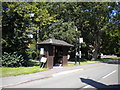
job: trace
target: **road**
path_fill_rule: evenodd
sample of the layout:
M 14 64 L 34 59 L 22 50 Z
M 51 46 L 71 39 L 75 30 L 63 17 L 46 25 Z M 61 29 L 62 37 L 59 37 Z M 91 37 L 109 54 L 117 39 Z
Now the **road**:
M 118 87 L 118 83 L 120 86 L 120 82 L 118 82 L 118 69 L 119 65 L 117 64 L 108 64 L 102 63 L 97 66 L 93 66 L 95 65 L 89 67 L 83 68 L 82 68 L 79 70 L 75 72 L 61 74 L 57 74 L 53 75 L 53 77 L 48 78 L 40 80 L 38 80 L 34 81 L 19 85 L 10 87 L 6 87 L 9 88 L 75 88 L 79 89 L 84 88 L 103 88 Z

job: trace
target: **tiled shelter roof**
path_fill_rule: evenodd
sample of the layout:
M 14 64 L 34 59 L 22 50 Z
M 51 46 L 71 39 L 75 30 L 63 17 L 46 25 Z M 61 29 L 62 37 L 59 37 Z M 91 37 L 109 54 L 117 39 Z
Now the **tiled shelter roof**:
M 48 44 L 60 46 L 74 46 L 62 40 L 58 40 L 53 38 L 49 38 L 51 39 L 48 39 L 40 43 L 37 44 L 41 45 Z

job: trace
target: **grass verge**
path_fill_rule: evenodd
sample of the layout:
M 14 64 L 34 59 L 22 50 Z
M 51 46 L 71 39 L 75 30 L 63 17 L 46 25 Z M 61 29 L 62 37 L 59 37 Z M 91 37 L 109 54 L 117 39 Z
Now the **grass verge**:
M 95 64 L 97 62 L 93 61 L 89 61 L 85 62 L 80 62 L 80 64 L 78 63 L 75 64 L 74 62 L 70 62 L 69 61 L 68 66 L 76 66 L 88 64 Z
M 39 66 L 39 61 L 35 61 L 33 60 L 28 62 L 31 67 L 18 67 L 14 68 L 10 67 L 0 67 L 0 71 L 3 73 L 0 73 L 0 77 L 13 76 L 21 75 L 25 74 L 29 74 L 43 71 L 49 70 L 50 69 L 40 68 L 39 68 L 38 64 Z M 95 64 L 96 62 L 97 61 L 103 61 L 101 62 L 106 61 L 117 59 L 120 59 L 120 57 L 116 57 L 118 58 L 111 58 L 97 59 L 99 60 L 94 61 L 80 62 L 80 65 L 91 64 Z M 79 63 L 75 64 L 74 62 L 68 62 L 68 66 L 79 66 Z
M 0 77 L 13 76 L 21 75 L 26 74 L 34 73 L 48 70 L 50 69 L 41 68 L 38 66 L 34 66 L 32 67 L 19 67 L 15 68 L 7 67 L 0 67 L 0 71 L 2 71 L 2 73 L 0 73 Z
M 120 59 L 120 57 L 116 57 L 114 58 L 106 58 L 98 59 L 95 61 L 99 61 L 103 62 L 111 60 Z

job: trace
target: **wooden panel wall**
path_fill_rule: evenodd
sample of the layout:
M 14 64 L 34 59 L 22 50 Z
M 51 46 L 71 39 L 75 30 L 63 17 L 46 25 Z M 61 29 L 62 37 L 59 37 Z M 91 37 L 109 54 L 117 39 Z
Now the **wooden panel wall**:
M 68 63 L 67 57 L 68 51 L 68 47 L 63 47 L 63 56 L 62 60 L 63 58 L 62 63 L 63 61 L 62 66 L 67 66 L 67 61 Z
M 45 51 L 45 54 L 44 52 L 46 59 L 47 57 L 47 61 L 45 65 L 45 68 L 52 69 L 53 67 L 54 60 L 55 52 L 55 46 L 51 45 L 40 45 L 40 47 L 43 47 Z M 68 62 L 67 58 L 69 47 L 62 46 L 63 52 L 62 65 L 63 66 L 67 66 L 67 62 Z
M 46 46 L 46 56 L 47 54 L 46 58 L 47 56 L 47 61 L 45 67 L 46 68 L 50 69 L 53 68 L 53 56 L 54 58 L 53 53 L 53 46 L 49 45 L 50 46 Z

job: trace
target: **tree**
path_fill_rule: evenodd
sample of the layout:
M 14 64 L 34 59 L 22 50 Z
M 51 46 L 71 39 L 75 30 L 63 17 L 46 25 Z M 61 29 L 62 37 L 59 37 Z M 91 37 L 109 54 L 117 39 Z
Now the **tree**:
M 102 36 L 103 34 L 110 30 L 111 25 L 112 25 L 110 21 L 112 11 L 113 11 L 116 5 L 116 3 L 108 2 L 79 2 L 69 3 L 63 2 L 65 3 L 51 3 L 48 5 L 50 9 L 49 12 L 59 14 L 57 17 L 57 19 L 63 19 L 63 23 L 66 22 L 71 22 L 71 21 L 75 23 L 75 26 L 77 26 L 78 30 L 81 31 L 81 35 L 84 39 L 85 43 L 86 43 L 87 47 L 91 48 L 92 45 L 92 47 L 93 55 L 92 60 L 96 60 L 99 56 L 101 52 L 101 48 L 102 42 L 105 37 L 103 39 Z M 113 7 L 112 9 L 108 8 L 112 6 Z M 115 29 L 115 26 L 112 28 Z M 92 49 L 87 49 L 90 50 Z
M 104 38 L 102 46 L 101 50 L 102 48 L 102 53 L 109 54 L 107 53 L 111 54 L 114 54 L 120 56 L 120 32 L 119 27 L 120 29 L 119 23 L 120 25 L 119 17 L 120 19 L 119 15 L 120 17 L 120 11 L 119 13 L 120 9 L 120 6 L 119 5 L 120 3 L 113 3 L 109 6 L 109 9 L 111 9 L 110 17 L 109 21 L 111 25 L 110 26 L 108 30 L 107 30 L 105 34 L 103 34 L 103 36 L 105 39 Z
M 63 20 L 59 20 L 55 23 L 54 23 L 48 27 L 48 28 L 45 32 L 47 33 L 45 34 L 44 34 L 43 38 L 46 39 L 50 38 L 54 38 L 66 41 L 67 42 L 72 44 L 76 44 L 74 43 L 78 41 L 75 40 L 80 36 L 77 35 L 80 35 L 80 31 L 76 31 L 76 27 L 77 28 L 74 23 L 75 22 L 63 22 Z
M 87 48 L 85 52 L 89 52 L 93 51 L 93 55 L 92 60 L 96 60 L 100 54 L 101 52 L 108 53 L 119 53 L 119 49 L 117 52 L 117 45 L 119 46 L 119 29 L 118 25 L 119 21 L 119 3 L 109 2 L 77 2 L 69 3 L 65 2 L 57 3 L 43 2 L 37 3 L 31 2 L 27 3 L 21 2 L 14 2 L 8 3 L 10 2 L 4 2 L 3 5 L 3 17 L 2 21 L 3 25 L 3 38 L 2 42 L 3 46 L 3 51 L 8 51 L 8 49 L 10 49 L 9 51 L 14 51 L 18 50 L 20 52 L 26 52 L 25 42 L 23 41 L 29 41 L 28 43 L 32 40 L 28 38 L 27 34 L 33 33 L 36 38 L 36 31 L 39 31 L 39 37 L 40 41 L 42 41 L 49 38 L 55 38 L 64 40 L 72 44 L 75 44 L 78 37 L 83 37 L 84 39 L 85 44 L 86 48 Z M 116 49 L 108 51 L 104 51 L 112 46 L 112 42 L 114 39 L 117 42 Z M 108 38 L 111 43 L 109 43 L 109 47 L 105 47 L 107 39 Z M 34 13 L 34 17 L 30 17 L 30 13 Z M 78 30 L 78 32 L 76 32 L 76 27 Z M 117 13 L 115 15 L 114 11 L 115 12 Z M 16 48 L 12 47 L 16 46 Z
M 28 3 L 24 2 L 3 2 L 2 5 L 2 10 L 3 8 L 2 15 L 3 15 L 2 20 L 2 28 L 3 32 L 2 39 L 2 46 L 3 52 L 12 52 L 17 51 L 21 56 L 21 53 L 24 57 L 25 60 L 26 58 L 26 51 L 28 47 L 27 47 L 31 40 L 27 35 L 31 33 L 31 34 L 35 34 L 36 37 L 36 29 L 37 30 L 41 30 L 40 28 L 45 25 L 52 23 L 50 22 L 55 22 L 55 15 L 51 16 L 45 6 L 45 3 L 38 3 L 32 2 Z M 34 17 L 32 17 L 31 18 L 30 13 L 34 13 Z M 35 32 L 33 32 L 33 28 L 34 30 Z

